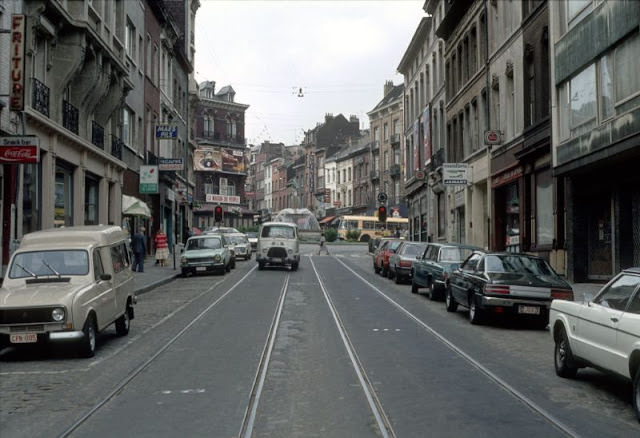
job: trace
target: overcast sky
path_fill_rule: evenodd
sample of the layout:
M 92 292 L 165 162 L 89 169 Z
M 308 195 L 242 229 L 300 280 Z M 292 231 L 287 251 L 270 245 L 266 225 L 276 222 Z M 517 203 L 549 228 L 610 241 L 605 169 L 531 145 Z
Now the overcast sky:
M 271 0 L 251 1 L 202 0 L 196 15 L 196 33 L 195 77 L 198 82 L 209 80 L 216 82 L 216 91 L 229 84 L 236 92 L 235 101 L 247 105 L 245 135 L 249 144 L 258 144 L 266 140 L 277 143 L 298 144 L 304 139 L 304 132 L 323 122 L 325 113 L 359 116 L 361 129 L 369 127 L 367 115 L 383 97 L 383 89 L 386 79 L 401 84 L 404 79 L 397 72 L 397 67 L 424 13 L 422 7 L 424 0 L 301 0 L 281 1 Z M 297 97 L 301 88 L 304 97 Z

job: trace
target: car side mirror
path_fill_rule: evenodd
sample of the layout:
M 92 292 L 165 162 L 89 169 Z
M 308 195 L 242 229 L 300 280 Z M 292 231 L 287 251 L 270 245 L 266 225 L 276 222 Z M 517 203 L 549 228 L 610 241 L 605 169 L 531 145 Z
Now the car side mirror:
M 595 296 L 589 293 L 587 293 L 583 295 L 583 302 L 588 304 L 589 303 L 593 302 L 594 297 Z
M 111 274 L 107 273 L 104 273 L 100 275 L 100 280 L 104 281 L 108 281 L 112 279 L 112 278 Z

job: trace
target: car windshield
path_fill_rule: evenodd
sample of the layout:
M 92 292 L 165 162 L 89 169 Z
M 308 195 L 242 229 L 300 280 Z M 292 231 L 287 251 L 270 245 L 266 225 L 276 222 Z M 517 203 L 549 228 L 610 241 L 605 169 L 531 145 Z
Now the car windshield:
M 220 237 L 207 237 L 204 238 L 189 239 L 187 243 L 187 250 L 212 249 L 218 249 L 222 248 L 222 245 Z
M 295 238 L 295 229 L 289 226 L 283 226 L 273 225 L 271 226 L 265 226 L 262 231 L 262 237 L 275 237 L 291 239 Z
M 13 260 L 9 273 L 9 278 L 18 278 L 42 276 L 73 275 L 78 276 L 87 275 L 89 272 L 89 263 L 88 252 L 85 250 L 53 250 L 51 251 L 35 251 L 18 253 Z
M 524 273 L 522 272 L 538 275 L 556 275 L 550 266 L 542 259 L 520 255 L 490 255 L 485 258 L 485 270 L 489 272 Z
M 237 244 L 243 244 L 247 243 L 247 237 L 243 236 L 231 236 L 231 239 L 232 243 Z

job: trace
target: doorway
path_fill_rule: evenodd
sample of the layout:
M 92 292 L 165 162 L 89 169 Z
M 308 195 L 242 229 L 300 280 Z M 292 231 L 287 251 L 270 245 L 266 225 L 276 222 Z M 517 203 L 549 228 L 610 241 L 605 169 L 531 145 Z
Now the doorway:
M 587 239 L 588 261 L 588 280 L 609 280 L 613 275 L 613 254 L 614 250 L 613 245 L 614 239 L 612 226 L 614 211 L 612 198 L 610 194 L 595 196 L 590 199 L 588 209 Z

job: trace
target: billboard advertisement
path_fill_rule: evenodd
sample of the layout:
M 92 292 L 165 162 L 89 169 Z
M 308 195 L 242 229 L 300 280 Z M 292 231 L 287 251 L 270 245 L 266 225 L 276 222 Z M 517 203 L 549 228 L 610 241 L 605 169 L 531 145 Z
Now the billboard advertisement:
M 244 159 L 244 155 L 242 150 L 226 148 L 212 147 L 210 148 L 199 148 L 194 151 L 194 171 L 217 171 L 237 173 L 245 173 Z

